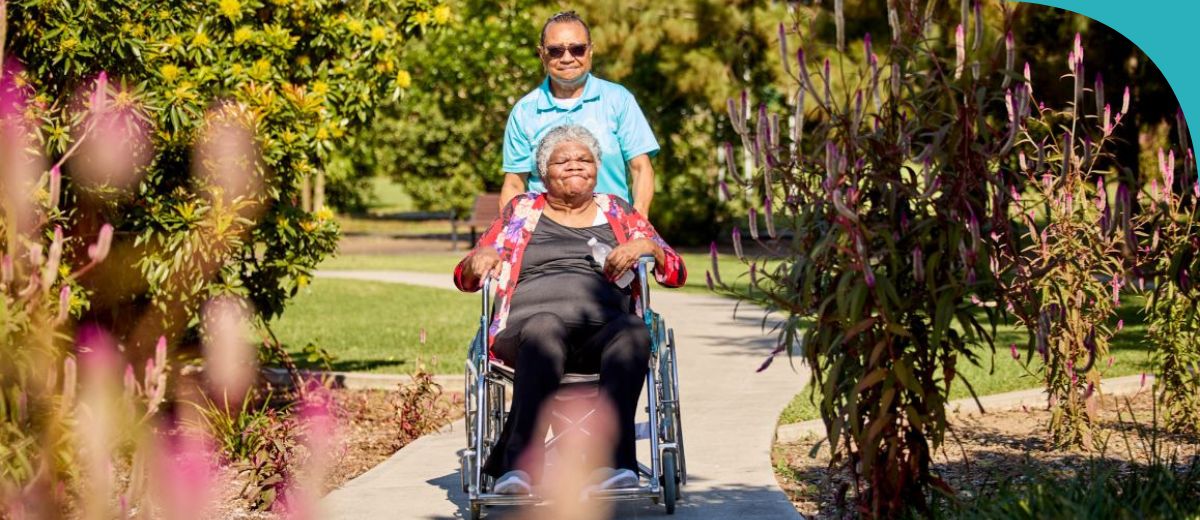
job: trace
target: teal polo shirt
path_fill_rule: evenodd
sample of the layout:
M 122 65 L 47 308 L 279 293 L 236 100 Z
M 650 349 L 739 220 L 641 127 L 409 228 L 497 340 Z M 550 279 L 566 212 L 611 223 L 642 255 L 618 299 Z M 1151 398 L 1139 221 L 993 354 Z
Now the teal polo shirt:
M 553 128 L 567 124 L 576 124 L 584 127 L 594 134 L 600 145 L 601 157 L 598 171 L 596 192 L 613 194 L 632 202 L 629 189 L 627 161 L 642 154 L 656 155 L 660 148 L 645 117 L 632 94 L 621 85 L 601 79 L 589 74 L 581 97 L 572 106 L 564 107 L 557 104 L 552 95 L 548 78 L 536 89 L 527 94 L 514 105 L 506 125 L 503 150 L 503 170 L 507 173 L 529 173 L 529 190 L 539 192 L 546 191 L 536 168 L 536 149 L 542 138 Z

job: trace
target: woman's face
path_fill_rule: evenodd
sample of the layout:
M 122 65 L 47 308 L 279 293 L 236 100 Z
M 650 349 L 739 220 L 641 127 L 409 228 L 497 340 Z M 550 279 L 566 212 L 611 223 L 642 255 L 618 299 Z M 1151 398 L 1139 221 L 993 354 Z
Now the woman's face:
M 573 199 L 583 197 L 590 198 L 596 185 L 597 166 L 595 158 L 589 149 L 581 143 L 574 141 L 567 141 L 557 145 L 551 153 L 547 163 L 544 184 L 549 195 L 561 199 Z

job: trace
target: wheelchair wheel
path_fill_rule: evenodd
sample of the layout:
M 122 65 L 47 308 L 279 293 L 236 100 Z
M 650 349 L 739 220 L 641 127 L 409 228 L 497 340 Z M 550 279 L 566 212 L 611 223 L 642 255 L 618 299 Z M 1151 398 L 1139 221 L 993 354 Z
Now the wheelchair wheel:
M 679 493 L 676 454 L 672 451 L 668 451 L 663 454 L 662 461 L 662 486 L 663 500 L 667 514 L 674 514 Z
M 471 504 L 470 509 L 470 518 L 473 520 L 480 520 L 482 517 L 482 504 Z
M 678 462 L 681 484 L 686 485 L 687 479 L 686 452 L 684 446 L 684 441 L 681 410 L 681 400 L 679 389 L 678 362 L 673 329 L 667 329 L 668 349 L 670 353 L 670 384 L 675 403 L 672 409 L 673 414 L 674 440 L 677 444 Z

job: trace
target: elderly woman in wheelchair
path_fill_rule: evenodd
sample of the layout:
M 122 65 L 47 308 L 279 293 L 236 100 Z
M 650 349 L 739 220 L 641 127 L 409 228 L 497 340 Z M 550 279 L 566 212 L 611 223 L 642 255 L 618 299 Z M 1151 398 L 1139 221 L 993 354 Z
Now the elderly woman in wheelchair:
M 636 488 L 639 484 L 635 439 L 635 421 L 638 399 L 651 364 L 652 342 L 650 320 L 638 315 L 638 301 L 645 283 L 621 286 L 617 283 L 627 271 L 638 268 L 639 258 L 653 256 L 653 276 L 662 286 L 679 287 L 685 283 L 686 271 L 681 258 L 660 238 L 646 219 L 619 197 L 594 193 L 600 153 L 598 140 L 584 127 L 569 125 L 550 130 L 536 150 L 536 163 L 547 192 L 527 193 L 514 198 L 484 234 L 475 249 L 458 264 L 453 277 L 460 291 L 477 292 L 490 276 L 496 283 L 496 301 L 486 335 L 490 360 L 514 369 L 511 411 L 481 470 L 495 480 L 490 490 L 496 495 L 529 495 L 540 480 L 545 454 L 546 423 L 538 414 L 568 373 L 599 374 L 599 393 L 612 403 L 618 428 L 611 459 L 615 467 L 596 468 L 592 478 L 599 489 Z M 596 242 L 612 248 L 605 258 L 598 260 Z M 477 513 L 473 493 L 472 510 Z

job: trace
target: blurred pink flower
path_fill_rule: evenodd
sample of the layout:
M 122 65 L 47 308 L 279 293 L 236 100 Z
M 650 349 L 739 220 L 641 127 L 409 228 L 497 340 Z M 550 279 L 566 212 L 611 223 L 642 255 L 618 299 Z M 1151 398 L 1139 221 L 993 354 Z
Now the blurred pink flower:
M 88 256 L 94 262 L 101 262 L 106 258 L 110 250 L 113 237 L 113 225 L 105 223 L 101 228 L 98 235 L 96 243 L 88 247 Z
M 59 305 L 58 312 L 54 321 L 54 325 L 60 325 L 65 322 L 68 317 L 70 306 L 71 292 L 71 288 L 69 285 L 63 284 L 60 290 L 59 297 Z
M 964 26 L 960 24 L 956 27 L 955 34 L 955 41 L 956 57 L 954 73 L 954 78 L 957 79 L 961 77 L 966 58 Z

